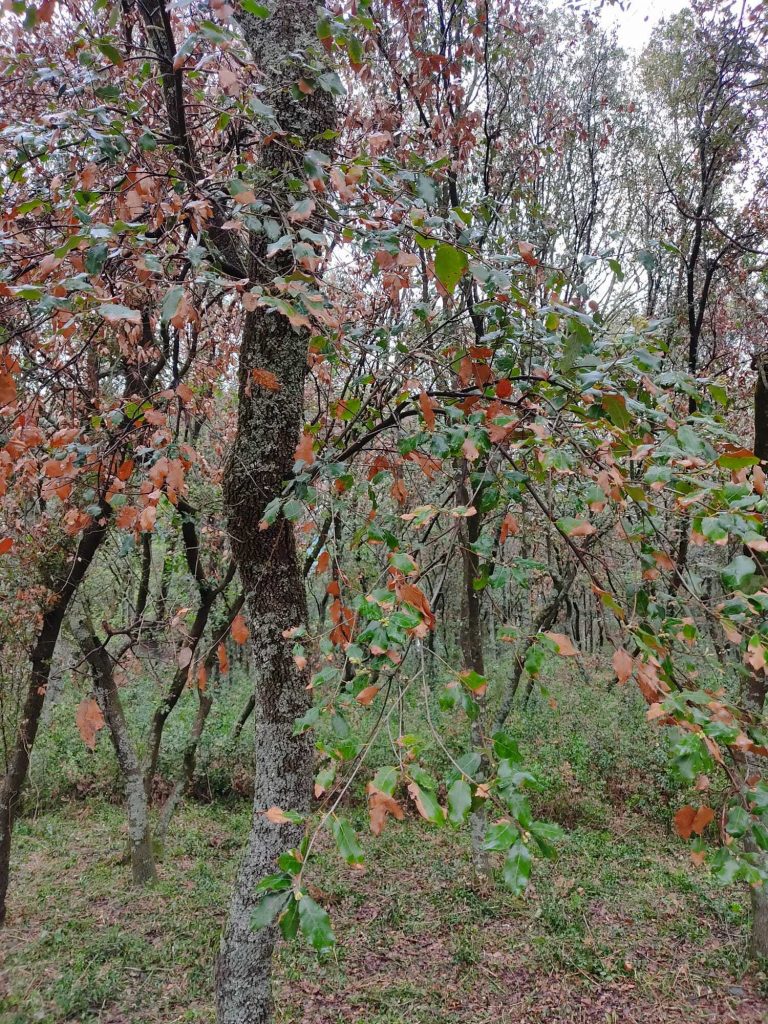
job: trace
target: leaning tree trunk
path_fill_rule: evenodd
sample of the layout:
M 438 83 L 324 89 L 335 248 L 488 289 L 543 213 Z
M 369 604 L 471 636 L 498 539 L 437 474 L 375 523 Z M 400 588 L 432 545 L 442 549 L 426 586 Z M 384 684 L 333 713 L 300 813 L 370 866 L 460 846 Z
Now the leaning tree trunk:
M 157 876 L 152 847 L 148 802 L 141 765 L 129 732 L 114 676 L 112 659 L 103 644 L 99 642 L 90 623 L 84 617 L 71 619 L 70 626 L 83 656 L 90 666 L 96 698 L 105 718 L 117 759 L 124 786 L 128 827 L 128 841 L 133 881 L 136 885 L 143 885 L 155 880 Z
M 306 814 L 310 806 L 313 771 L 313 744 L 307 735 L 293 735 L 295 719 L 305 713 L 311 700 L 306 671 L 296 665 L 285 631 L 305 621 L 307 611 L 303 572 L 297 556 L 293 527 L 282 515 L 269 529 L 259 529 L 266 505 L 281 492 L 291 474 L 303 419 L 303 396 L 309 332 L 291 327 L 285 320 L 258 310 L 247 313 L 240 350 L 238 426 L 224 478 L 230 533 L 244 588 L 256 669 L 255 694 L 256 771 L 252 828 L 235 887 L 217 966 L 217 1017 L 219 1024 L 263 1024 L 272 1020 L 271 967 L 275 927 L 254 931 L 249 920 L 259 897 L 253 892 L 258 881 L 275 871 L 278 855 L 300 844 L 304 828 L 290 823 L 276 824 L 264 815 L 273 806 Z M 302 74 L 301 57 L 313 42 L 317 8 L 313 0 L 287 0 L 270 4 L 270 16 L 263 20 L 238 11 L 245 38 L 263 75 L 267 98 L 287 136 L 262 151 L 261 166 L 271 179 L 270 192 L 278 221 L 295 201 L 286 179 L 302 177 L 302 149 L 291 140 L 298 135 L 305 146 L 323 146 L 321 135 L 335 126 L 335 111 L 328 95 L 319 89 L 311 96 L 296 100 L 289 89 Z M 261 235 L 252 238 L 250 279 L 268 287 L 274 278 L 291 270 L 290 256 L 268 260 Z M 254 383 L 254 369 L 272 373 L 280 387 L 268 390 Z
M 43 615 L 42 624 L 31 654 L 31 670 L 29 686 L 17 735 L 7 771 L 0 786 L 0 924 L 5 920 L 13 824 L 23 786 L 26 780 L 32 751 L 45 699 L 54 652 L 66 611 L 89 567 L 106 533 L 109 510 L 105 507 L 104 516 L 86 529 L 78 545 L 74 558 L 52 594 L 49 607 Z

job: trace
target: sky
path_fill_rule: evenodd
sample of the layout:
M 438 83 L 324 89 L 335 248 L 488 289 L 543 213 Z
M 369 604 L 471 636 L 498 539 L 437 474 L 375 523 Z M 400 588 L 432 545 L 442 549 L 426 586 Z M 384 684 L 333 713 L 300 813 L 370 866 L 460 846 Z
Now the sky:
M 628 50 L 641 50 L 648 40 L 653 28 L 661 18 L 674 13 L 686 5 L 685 0 L 631 0 L 624 11 L 608 8 L 603 12 L 602 21 L 605 26 L 616 26 L 619 45 Z

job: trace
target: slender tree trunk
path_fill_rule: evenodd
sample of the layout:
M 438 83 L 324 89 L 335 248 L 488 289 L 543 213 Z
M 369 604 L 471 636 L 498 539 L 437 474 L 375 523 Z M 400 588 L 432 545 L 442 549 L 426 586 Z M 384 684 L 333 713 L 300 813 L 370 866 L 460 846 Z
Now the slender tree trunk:
M 472 547 L 479 539 L 482 521 L 478 510 L 474 515 L 464 521 L 461 552 L 462 560 L 462 618 L 460 636 L 463 667 L 485 676 L 483 648 L 480 593 L 474 588 L 474 580 L 479 577 L 479 557 Z M 482 848 L 486 830 L 486 815 L 482 807 L 470 813 L 470 823 L 472 856 L 475 873 L 480 880 L 485 880 L 491 875 L 490 855 Z M 460 463 L 457 491 L 457 503 L 469 505 L 470 497 L 467 482 L 470 467 L 465 459 Z M 471 722 L 471 738 L 473 749 L 483 755 L 485 740 L 482 712 Z M 482 777 L 487 770 L 484 754 L 477 776 Z M 484 696 L 475 695 L 475 700 L 483 707 L 485 703 Z M 478 496 L 473 498 L 476 505 Z
M 303 395 L 309 332 L 291 327 L 285 320 L 258 310 L 247 314 L 240 348 L 238 426 L 223 480 L 230 530 L 246 599 L 256 673 L 255 708 L 256 771 L 252 828 L 235 886 L 217 966 L 217 1017 L 219 1024 L 268 1024 L 272 1019 L 271 966 L 276 928 L 252 930 L 250 916 L 259 898 L 254 892 L 257 882 L 274 871 L 279 854 L 300 844 L 304 828 L 291 823 L 276 825 L 264 816 L 272 805 L 304 814 L 310 809 L 313 773 L 313 744 L 307 735 L 294 736 L 294 721 L 306 712 L 311 700 L 306 672 L 295 664 L 285 631 L 305 621 L 307 613 L 303 571 L 297 557 L 293 526 L 281 516 L 269 529 L 258 527 L 267 503 L 279 494 L 291 474 L 303 419 Z M 313 44 L 317 10 L 313 0 L 285 0 L 270 4 L 270 17 L 263 19 L 237 12 L 244 35 L 265 80 L 266 97 L 288 137 L 264 149 L 261 167 L 273 177 L 271 194 L 278 220 L 295 200 L 285 178 L 302 176 L 302 147 L 292 148 L 290 135 L 302 137 L 306 145 L 323 146 L 322 134 L 335 126 L 335 112 L 330 97 L 321 90 L 296 100 L 289 89 L 301 75 L 301 61 L 292 55 L 304 52 Z M 291 256 L 267 260 L 262 236 L 252 237 L 251 279 L 269 286 L 274 276 L 291 270 Z M 276 391 L 252 385 L 255 368 L 273 373 L 280 385 Z
M 95 694 L 106 721 L 124 784 L 128 827 L 129 849 L 134 884 L 143 885 L 156 879 L 147 797 L 139 758 L 132 742 L 114 677 L 111 657 L 103 644 L 99 642 L 91 625 L 83 618 L 75 618 L 70 624 L 76 640 L 91 670 Z
M 172 789 L 161 809 L 155 833 L 159 850 L 164 851 L 171 818 L 185 796 L 194 775 L 197 751 L 213 701 L 211 694 L 198 688 L 198 708 L 184 752 L 181 765 Z
M 45 699 L 55 648 L 67 609 L 106 534 L 109 510 L 105 505 L 103 517 L 86 529 L 78 545 L 74 557 L 53 594 L 31 655 L 31 670 L 29 687 L 8 768 L 0 787 L 0 924 L 5 920 L 13 824 L 22 790 L 27 777 L 31 755 Z
M 768 353 L 762 352 L 755 355 L 753 364 L 756 371 L 754 399 L 754 452 L 761 460 L 762 469 L 768 470 Z M 750 946 L 752 955 L 758 957 L 768 957 L 768 884 L 764 883 L 759 888 L 751 887 L 752 919 Z M 764 672 L 752 671 L 747 678 L 745 698 L 747 704 L 759 717 L 763 712 L 768 684 Z M 768 564 L 765 558 L 758 555 L 757 560 L 764 573 L 768 574 Z M 749 774 L 760 773 L 760 765 L 749 767 Z M 764 868 L 768 862 L 768 857 L 760 853 Z M 759 853 L 755 843 L 750 846 L 754 853 Z M 756 553 L 749 551 L 749 555 L 754 557 Z

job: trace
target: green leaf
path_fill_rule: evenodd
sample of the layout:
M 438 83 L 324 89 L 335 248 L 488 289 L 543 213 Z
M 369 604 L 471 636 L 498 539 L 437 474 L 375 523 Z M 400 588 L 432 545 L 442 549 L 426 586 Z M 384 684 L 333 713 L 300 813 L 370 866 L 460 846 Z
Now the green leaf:
M 450 245 L 442 243 L 437 249 L 434 264 L 437 278 L 449 294 L 453 293 L 456 286 L 467 269 L 468 261 L 466 254 Z
M 757 567 L 754 561 L 746 555 L 738 555 L 720 572 L 724 583 L 729 588 L 735 590 L 740 590 L 757 573 Z
M 299 900 L 299 920 L 302 933 L 311 945 L 321 954 L 326 954 L 331 952 L 336 941 L 327 912 L 308 895 L 303 894 Z
M 626 399 L 622 395 L 611 393 L 602 395 L 601 402 L 606 413 L 613 424 L 623 430 L 628 429 L 632 422 L 632 417 L 626 407 Z
M 342 96 L 346 95 L 346 90 L 337 73 L 330 71 L 319 75 L 317 79 L 317 84 L 325 91 L 336 96 Z
M 106 261 L 108 253 L 108 246 L 104 243 L 100 243 L 90 248 L 87 253 L 85 263 L 87 272 L 91 275 L 96 275 L 101 271 Z
M 357 37 L 353 35 L 348 37 L 347 46 L 349 56 L 351 63 L 358 66 L 363 63 L 364 55 L 364 51 L 362 41 Z
M 270 15 L 269 9 L 263 4 L 258 3 L 253 0 L 240 0 L 240 3 L 243 9 L 257 17 L 263 19 L 267 19 Z
M 512 822 L 506 821 L 502 821 L 490 825 L 487 829 L 483 845 L 483 849 L 495 852 L 506 852 L 519 839 L 519 831 Z
M 726 832 L 730 835 L 740 839 L 750 828 L 752 820 L 748 812 L 742 807 L 737 805 L 730 808 L 725 828 Z
M 284 939 L 291 940 L 295 938 L 298 932 L 299 924 L 299 902 L 295 898 L 291 898 L 285 910 L 281 915 L 279 919 L 279 925 Z
M 399 772 L 397 768 L 388 766 L 378 769 L 372 780 L 372 785 L 381 792 L 393 797 L 399 779 Z
M 553 858 L 556 854 L 554 844 L 561 840 L 563 836 L 563 831 L 559 825 L 552 823 L 535 821 L 529 824 L 529 830 L 537 841 L 543 855 L 549 858 Z
M 170 289 L 164 297 L 161 310 L 161 317 L 163 324 L 168 324 L 177 311 L 183 295 L 183 287 L 177 285 Z
M 331 827 L 337 846 L 342 857 L 350 864 L 361 864 L 364 860 L 364 854 L 354 830 L 346 819 L 333 817 L 331 821 Z
M 106 41 L 101 40 L 96 42 L 96 45 L 99 51 L 114 65 L 119 66 L 123 64 L 123 57 L 119 50 L 111 43 Z
M 729 470 L 739 470 L 760 463 L 760 458 L 751 452 L 745 450 L 735 452 L 725 453 L 717 459 L 717 464 L 723 468 Z
M 472 804 L 472 798 L 471 789 L 468 783 L 463 779 L 457 779 L 449 788 L 447 793 L 448 815 L 451 822 L 455 824 L 461 824 L 465 821 Z
M 532 858 L 529 848 L 522 843 L 518 841 L 509 849 L 503 865 L 503 877 L 505 885 L 516 895 L 522 893 L 526 886 L 531 873 L 532 863 Z
M 499 758 L 519 763 L 522 759 L 517 742 L 505 732 L 499 731 L 493 735 L 494 754 Z
M 290 892 L 268 893 L 254 909 L 251 915 L 250 922 L 252 930 L 259 930 L 270 926 L 291 897 Z
M 408 790 L 416 802 L 420 813 L 431 823 L 442 826 L 445 822 L 445 815 L 443 809 L 440 805 L 437 797 L 435 793 L 429 789 L 420 786 L 416 783 L 412 783 Z
M 289 875 L 283 872 L 280 872 L 266 877 L 257 884 L 254 890 L 255 893 L 280 892 L 285 890 L 291 887 L 292 881 Z

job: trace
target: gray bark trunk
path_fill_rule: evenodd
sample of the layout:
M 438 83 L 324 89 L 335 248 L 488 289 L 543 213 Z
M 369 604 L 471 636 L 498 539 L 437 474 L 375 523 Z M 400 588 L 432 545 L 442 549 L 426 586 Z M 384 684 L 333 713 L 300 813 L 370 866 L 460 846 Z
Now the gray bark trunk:
M 128 829 L 128 839 L 133 881 L 139 886 L 155 880 L 156 874 L 144 777 L 136 750 L 132 742 L 115 681 L 110 655 L 97 638 L 91 626 L 84 619 L 74 616 L 71 627 L 76 640 L 91 670 L 95 695 L 104 715 L 124 783 Z
M 294 664 L 291 642 L 282 633 L 307 619 L 304 581 L 291 523 L 281 517 L 268 529 L 258 529 L 267 503 L 280 494 L 291 473 L 303 418 L 303 395 L 309 332 L 293 329 L 286 321 L 257 310 L 247 315 L 240 349 L 238 427 L 226 470 L 224 487 L 233 546 L 244 589 L 257 675 L 255 693 L 256 772 L 252 829 L 238 875 L 217 965 L 217 1019 L 220 1024 L 267 1024 L 272 1020 L 271 969 L 276 929 L 253 930 L 249 920 L 259 897 L 253 895 L 257 882 L 275 871 L 278 855 L 300 844 L 304 828 L 291 824 L 273 825 L 264 814 L 272 806 L 305 814 L 310 807 L 313 772 L 313 747 L 309 736 L 293 736 L 294 723 L 309 707 L 308 676 Z M 286 0 L 270 4 L 271 16 L 262 20 L 239 11 L 237 15 L 266 87 L 265 98 L 272 106 L 283 129 L 303 139 L 305 146 L 323 147 L 322 133 L 335 126 L 335 112 L 329 96 L 319 91 L 298 101 L 291 96 L 290 87 L 301 75 L 301 60 L 291 55 L 307 51 L 314 41 L 316 6 L 312 0 Z M 302 148 L 284 140 L 263 150 L 262 169 L 272 177 L 271 194 L 277 220 L 295 200 L 286 185 L 287 176 L 302 177 Z M 263 236 L 252 236 L 250 280 L 269 286 L 275 277 L 293 269 L 290 253 L 267 260 Z M 280 384 L 278 391 L 253 386 L 254 369 L 271 371 Z

